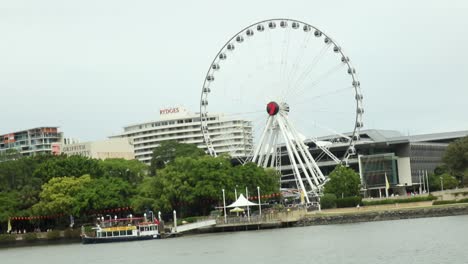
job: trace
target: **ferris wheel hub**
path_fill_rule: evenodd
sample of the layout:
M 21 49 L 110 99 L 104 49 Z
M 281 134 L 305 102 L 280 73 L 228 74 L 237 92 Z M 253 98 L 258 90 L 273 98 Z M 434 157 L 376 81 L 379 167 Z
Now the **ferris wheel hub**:
M 279 112 L 280 108 L 279 104 L 273 101 L 272 101 L 267 104 L 266 109 L 267 113 L 271 116 L 273 116 L 277 114 Z
M 267 113 L 271 116 L 275 116 L 276 115 L 281 111 L 286 114 L 287 113 L 288 113 L 290 109 L 288 104 L 284 102 L 278 103 L 274 101 L 272 101 L 267 104 L 266 109 Z

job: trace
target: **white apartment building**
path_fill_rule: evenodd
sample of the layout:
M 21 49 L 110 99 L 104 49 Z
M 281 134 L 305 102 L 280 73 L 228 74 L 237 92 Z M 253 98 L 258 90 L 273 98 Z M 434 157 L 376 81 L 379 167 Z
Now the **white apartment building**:
M 174 107 L 160 110 L 160 120 L 132 125 L 124 127 L 124 133 L 110 138 L 131 138 L 133 142 L 134 148 L 135 158 L 147 164 L 150 164 L 154 148 L 159 146 L 160 142 L 170 140 L 175 140 L 182 143 L 196 144 L 199 148 L 206 149 L 201 130 L 200 113 L 192 113 L 182 107 Z M 222 114 L 210 114 L 208 126 L 210 132 L 210 136 L 213 142 L 214 148 L 218 154 L 227 153 L 234 157 L 237 156 L 245 156 L 252 151 L 252 122 L 236 118 L 229 118 Z
M 112 138 L 114 139 L 109 139 L 97 141 L 67 144 L 63 144 L 57 143 L 52 147 L 56 149 L 54 154 L 78 155 L 91 158 L 97 159 L 120 158 L 129 160 L 134 159 L 134 152 L 133 147 L 129 139 L 123 138 Z

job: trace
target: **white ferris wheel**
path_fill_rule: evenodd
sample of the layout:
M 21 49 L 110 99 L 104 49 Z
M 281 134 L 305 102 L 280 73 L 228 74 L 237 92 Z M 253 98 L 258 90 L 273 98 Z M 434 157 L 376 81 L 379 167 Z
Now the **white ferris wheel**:
M 305 194 L 306 203 L 310 202 L 309 198 L 318 194 L 327 180 L 317 163 L 334 164 L 346 163 L 355 153 L 354 145 L 359 136 L 359 131 L 363 124 L 362 119 L 363 111 L 360 83 L 349 58 L 335 40 L 316 27 L 301 21 L 290 19 L 269 19 L 252 24 L 242 29 L 228 40 L 217 53 L 209 67 L 202 89 L 200 104 L 200 113 L 202 133 L 209 153 L 214 156 L 218 155 L 216 145 L 220 138 L 219 128 L 210 128 L 210 113 L 225 113 L 225 118 L 249 120 L 251 125 L 250 138 L 253 143 L 248 155 L 239 155 L 237 145 L 239 141 L 232 141 L 230 154 L 241 159 L 245 162 L 252 162 L 264 167 L 273 167 L 283 172 L 288 171 L 298 189 Z M 342 150 L 332 153 L 333 148 Z

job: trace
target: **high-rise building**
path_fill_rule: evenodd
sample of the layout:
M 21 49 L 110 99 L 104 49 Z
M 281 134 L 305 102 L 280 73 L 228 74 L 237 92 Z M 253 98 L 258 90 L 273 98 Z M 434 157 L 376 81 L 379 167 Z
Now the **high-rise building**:
M 150 163 L 153 151 L 162 141 L 173 140 L 183 143 L 195 144 L 200 148 L 206 149 L 201 130 L 200 114 L 196 113 L 192 113 L 181 107 L 175 107 L 160 110 L 160 120 L 132 125 L 124 127 L 124 133 L 110 138 L 124 137 L 132 139 L 134 147 L 135 158 L 147 164 Z M 237 118 L 229 118 L 222 114 L 210 114 L 209 119 L 208 126 L 215 151 L 219 154 L 224 153 L 228 153 L 234 156 L 246 156 L 252 151 L 252 126 L 251 122 Z
M 23 156 L 29 156 L 37 154 L 50 154 L 52 151 L 52 144 L 54 143 L 61 142 L 63 138 L 63 133 L 58 131 L 58 127 L 39 127 L 31 129 L 14 132 L 6 134 L 0 136 L 0 154 L 4 154 L 8 152 L 8 150 L 15 150 Z

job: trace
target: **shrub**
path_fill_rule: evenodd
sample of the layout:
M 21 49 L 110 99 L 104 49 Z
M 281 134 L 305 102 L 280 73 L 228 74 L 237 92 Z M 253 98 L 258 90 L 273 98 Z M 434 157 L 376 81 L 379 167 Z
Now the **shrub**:
M 337 207 L 336 200 L 337 198 L 335 194 L 327 193 L 323 195 L 320 200 L 321 208 L 324 209 L 336 208 Z
M 38 239 L 37 234 L 35 233 L 27 233 L 22 236 L 23 238 L 23 240 L 30 241 Z
M 360 205 L 362 200 L 362 197 L 358 196 L 354 196 L 350 197 L 340 198 L 336 199 L 336 205 L 338 208 L 355 207 L 358 205 Z
M 463 198 L 465 199 L 461 199 L 457 202 L 460 203 L 468 203 L 468 198 Z
M 458 197 L 459 195 L 464 196 L 468 196 L 468 192 L 456 192 L 458 193 L 454 193 L 452 194 L 456 196 L 454 197 Z
M 10 241 L 14 241 L 16 240 L 16 236 L 8 234 L 1 234 L 0 237 L 0 243 Z
M 50 240 L 55 240 L 60 238 L 61 237 L 60 235 L 60 231 L 58 231 L 54 230 L 54 231 L 47 232 L 47 239 Z
M 441 205 L 450 204 L 454 204 L 458 202 L 455 200 L 441 200 L 439 201 L 433 201 L 432 205 Z
M 438 198 L 434 196 L 430 194 L 431 195 L 425 196 L 414 197 L 403 199 L 386 199 L 378 200 L 366 201 L 362 201 L 362 204 L 366 206 L 377 205 L 393 204 L 398 203 L 409 203 L 427 201 L 432 201 L 437 199 Z

